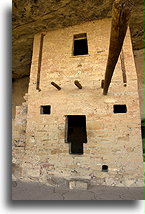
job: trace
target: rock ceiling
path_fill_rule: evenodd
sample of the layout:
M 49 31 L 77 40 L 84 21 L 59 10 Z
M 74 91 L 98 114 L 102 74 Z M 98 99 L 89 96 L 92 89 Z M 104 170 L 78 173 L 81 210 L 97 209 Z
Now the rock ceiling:
M 104 18 L 105 17 L 111 17 L 111 11 L 113 0 L 13 0 L 13 8 L 12 12 L 13 30 L 13 79 L 24 77 L 29 75 L 31 61 L 33 40 L 34 34 L 38 32 L 50 30 L 73 25 L 81 23 L 86 21 Z M 134 7 L 131 18 L 130 23 L 131 32 L 133 45 L 134 50 L 143 48 L 143 0 L 134 0 Z

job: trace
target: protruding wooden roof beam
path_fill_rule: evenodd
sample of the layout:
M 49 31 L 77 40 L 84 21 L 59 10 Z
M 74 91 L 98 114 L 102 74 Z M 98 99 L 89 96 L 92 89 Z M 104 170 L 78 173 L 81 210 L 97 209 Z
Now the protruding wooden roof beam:
M 82 89 L 82 85 L 78 82 L 80 81 L 75 80 L 74 83 L 79 89 Z
M 53 82 L 51 82 L 51 86 L 52 85 L 59 90 L 61 90 L 61 87 L 55 83 Z
M 112 14 L 112 22 L 111 31 L 110 42 L 108 58 L 105 75 L 104 89 L 103 92 L 104 95 L 107 95 L 109 86 L 110 85 L 114 70 L 118 60 L 123 44 L 123 43 L 126 33 L 131 12 L 133 5 L 133 1 L 131 0 L 115 0 L 113 5 Z

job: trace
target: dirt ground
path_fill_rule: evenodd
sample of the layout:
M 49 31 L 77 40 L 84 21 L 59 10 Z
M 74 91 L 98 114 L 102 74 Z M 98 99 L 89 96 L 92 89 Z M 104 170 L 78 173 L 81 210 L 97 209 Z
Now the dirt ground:
M 37 183 L 28 183 L 20 181 L 13 181 L 12 184 L 12 200 L 143 200 L 143 187 L 118 187 L 98 186 L 92 186 L 86 190 L 71 190 L 65 187 L 53 187 L 47 186 L 43 184 Z

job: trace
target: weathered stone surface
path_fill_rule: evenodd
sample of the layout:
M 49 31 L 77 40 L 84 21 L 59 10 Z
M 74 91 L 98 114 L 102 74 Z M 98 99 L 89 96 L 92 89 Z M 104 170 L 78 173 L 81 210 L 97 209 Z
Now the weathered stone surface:
M 140 109 L 141 118 L 143 121 L 144 117 L 144 86 L 145 88 L 144 83 L 144 49 L 139 49 L 141 50 L 134 50 L 134 56 L 137 73 L 138 83 L 138 91 L 139 95 Z
M 13 163 L 12 164 L 12 175 L 16 178 L 20 178 L 22 175 L 22 167 L 20 165 Z
M 134 180 L 132 180 L 126 179 L 123 183 L 126 187 L 135 186 L 135 184 Z
M 67 180 L 62 177 L 58 177 L 51 175 L 47 175 L 47 183 L 46 181 L 47 185 L 48 185 L 52 186 L 57 187 L 65 186 L 66 188 L 67 184 Z
M 78 189 L 87 190 L 88 186 L 88 183 L 84 181 L 80 181 L 74 180 L 75 181 L 70 181 L 69 184 L 69 188 L 72 189 Z

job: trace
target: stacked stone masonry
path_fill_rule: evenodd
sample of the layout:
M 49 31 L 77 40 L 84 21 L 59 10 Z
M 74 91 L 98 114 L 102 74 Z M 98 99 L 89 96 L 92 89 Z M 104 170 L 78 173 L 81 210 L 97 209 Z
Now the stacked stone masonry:
M 16 113 L 15 123 L 19 126 L 18 133 L 13 136 L 14 140 L 13 147 L 13 159 L 15 164 L 21 167 L 21 174 L 17 177 L 27 181 L 37 181 L 52 185 L 58 185 L 57 182 L 51 182 L 54 180 L 64 179 L 71 182 L 71 188 L 76 187 L 80 181 L 85 182 L 90 184 L 118 186 L 143 186 L 143 166 L 142 147 L 139 100 L 137 85 L 137 78 L 133 55 L 129 29 L 123 45 L 124 58 L 127 78 L 127 87 L 124 86 L 123 81 L 120 58 L 117 64 L 109 90 L 108 96 L 104 96 L 101 86 L 101 82 L 104 78 L 108 54 L 111 23 L 111 19 L 103 19 L 53 31 L 43 32 L 34 36 L 33 52 L 29 87 L 26 105 L 28 109 L 26 114 L 25 127 L 21 127 L 23 117 L 19 112 L 22 107 L 18 107 Z M 69 150 L 70 144 L 65 143 L 66 121 L 66 115 L 86 115 L 87 144 L 83 144 L 84 150 L 84 154 L 80 155 L 70 154 Z M 73 35 L 87 33 L 88 49 L 88 55 L 73 56 Z M 43 33 L 43 42 L 39 86 L 40 90 L 36 90 L 38 73 L 38 66 L 40 58 L 40 40 Z M 127 106 L 127 112 L 120 114 L 114 114 L 113 107 L 116 104 L 122 104 Z M 51 114 L 40 114 L 40 106 L 51 105 Z M 79 81 L 83 88 L 79 90 L 74 84 L 75 79 Z M 50 84 L 52 81 L 58 84 L 62 90 L 58 90 Z M 102 165 L 108 165 L 108 172 L 102 172 Z M 21 144 L 20 148 L 17 144 Z M 17 123 L 20 119 L 20 124 Z M 23 142 L 17 143 L 22 140 Z

